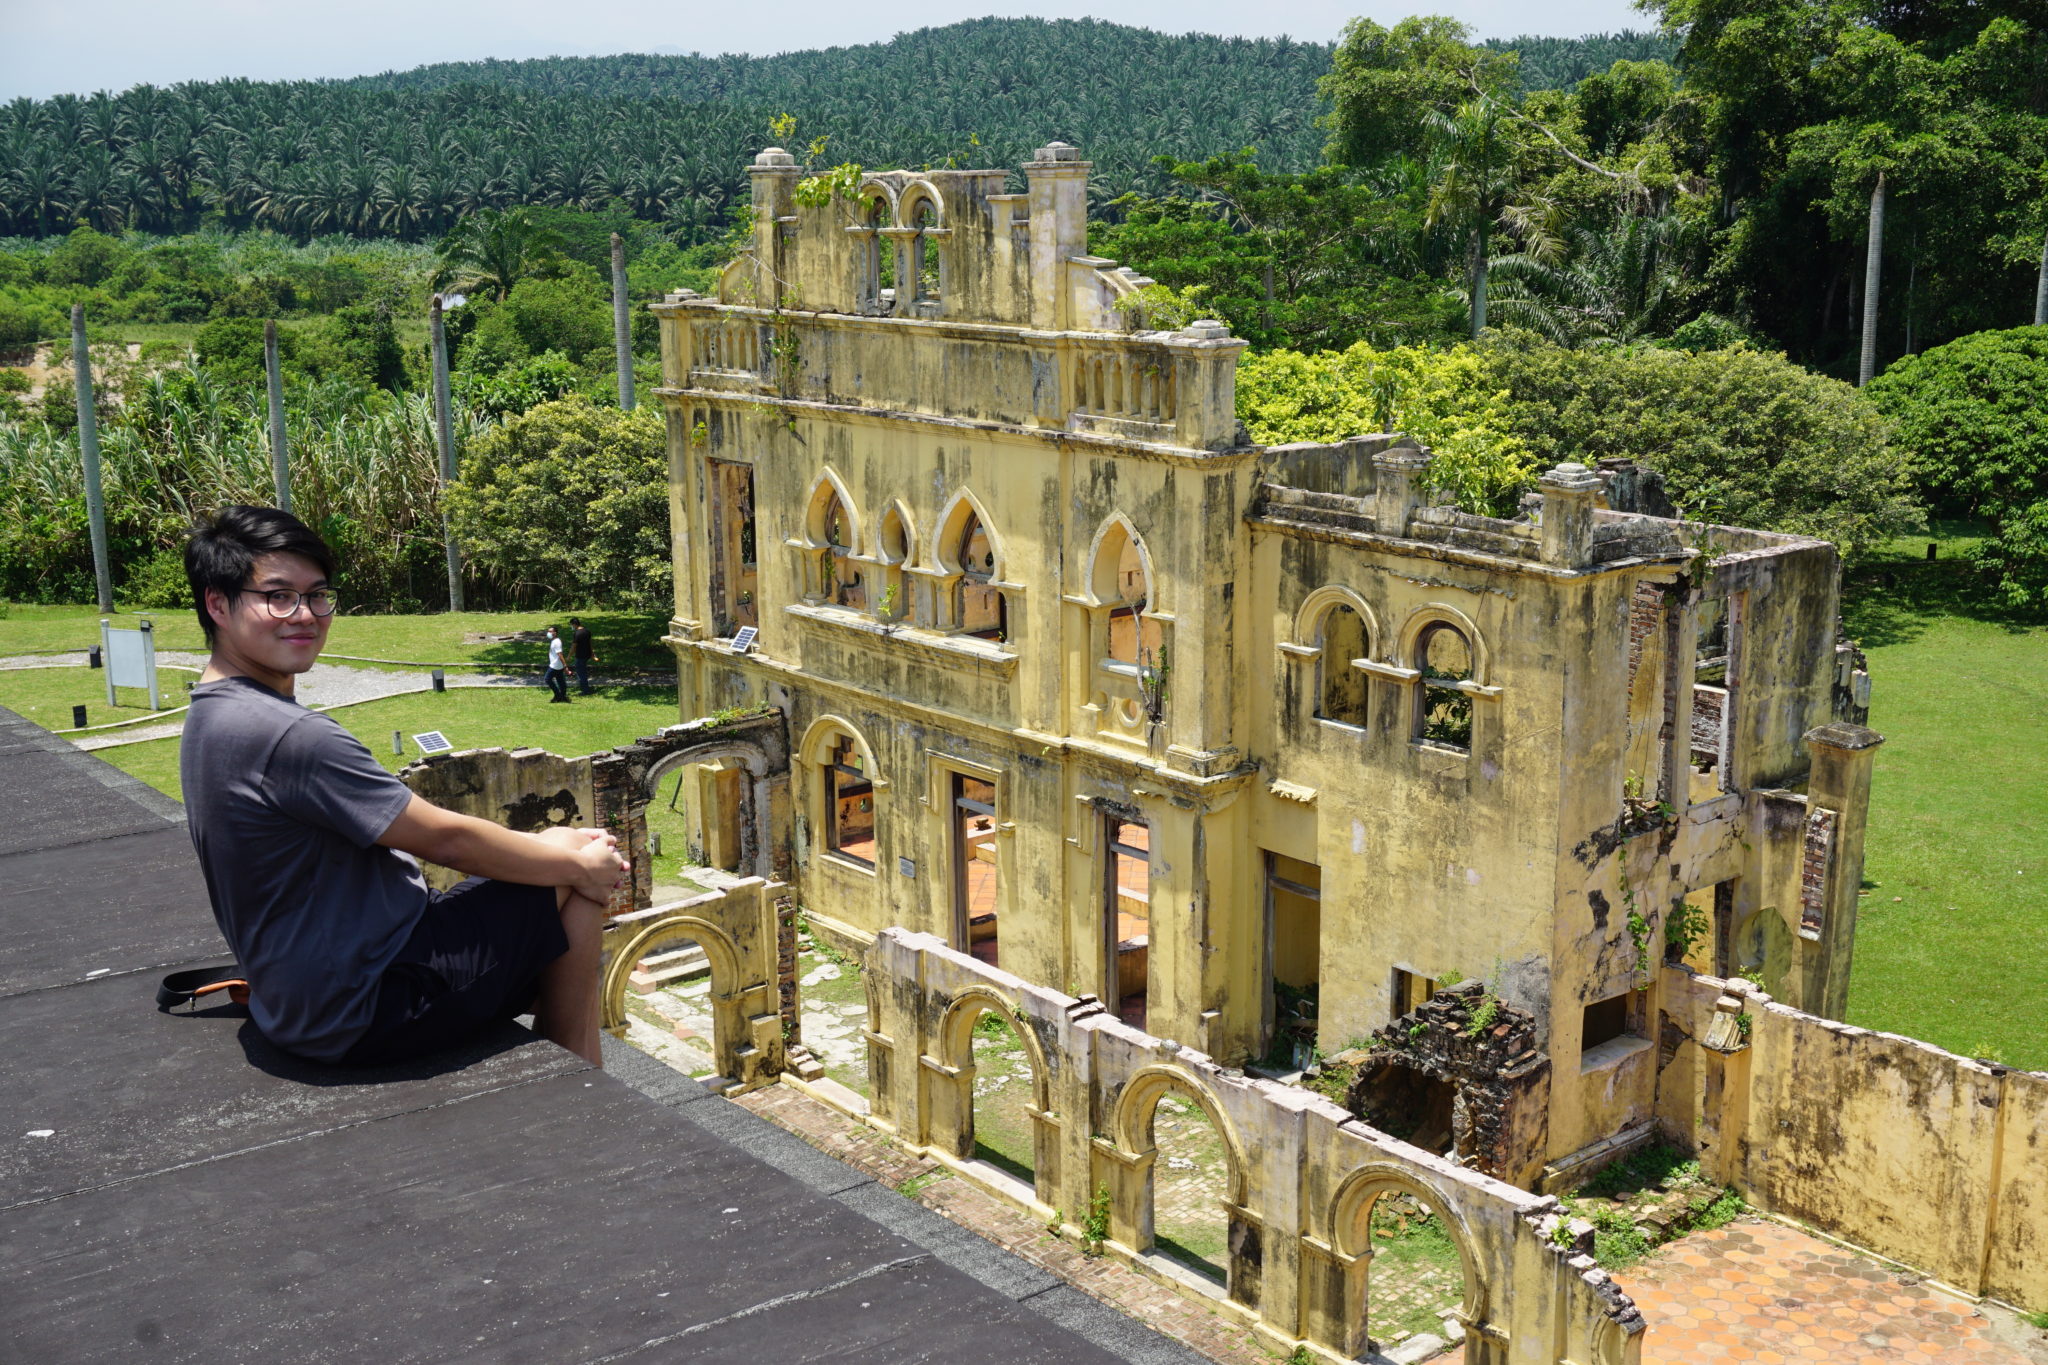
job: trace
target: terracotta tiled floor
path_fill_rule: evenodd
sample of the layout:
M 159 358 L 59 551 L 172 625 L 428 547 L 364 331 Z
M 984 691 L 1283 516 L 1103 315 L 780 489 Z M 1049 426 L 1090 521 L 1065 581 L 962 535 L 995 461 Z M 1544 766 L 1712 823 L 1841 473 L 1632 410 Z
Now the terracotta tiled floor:
M 1685 1237 L 1616 1279 L 1636 1301 L 1650 1322 L 1642 1357 L 1644 1365 L 1716 1365 L 1738 1362 L 1783 1365 L 2029 1365 L 2038 1358 L 2008 1343 L 2016 1324 L 1996 1321 L 1967 1303 L 1881 1264 L 1779 1224 L 1749 1218 L 1718 1230 Z

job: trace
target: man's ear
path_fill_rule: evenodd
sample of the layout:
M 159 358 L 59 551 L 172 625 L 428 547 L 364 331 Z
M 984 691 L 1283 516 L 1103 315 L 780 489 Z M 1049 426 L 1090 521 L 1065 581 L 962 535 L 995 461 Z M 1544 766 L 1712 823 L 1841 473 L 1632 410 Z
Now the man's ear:
M 229 601 L 226 593 L 219 589 L 210 587 L 205 590 L 204 599 L 208 614 L 214 621 L 217 626 L 226 625 L 232 610 L 232 605 Z

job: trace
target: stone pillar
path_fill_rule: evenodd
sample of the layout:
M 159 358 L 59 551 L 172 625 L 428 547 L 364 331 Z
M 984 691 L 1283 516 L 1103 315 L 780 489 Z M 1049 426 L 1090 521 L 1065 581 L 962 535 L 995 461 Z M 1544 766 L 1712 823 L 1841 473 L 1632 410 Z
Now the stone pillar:
M 1093 164 L 1082 159 L 1078 148 L 1057 140 L 1036 150 L 1034 160 L 1024 165 L 1030 205 L 1029 231 L 1032 326 L 1061 331 L 1070 325 L 1069 259 L 1087 254 L 1087 178 Z
M 1238 358 L 1250 343 L 1231 336 L 1227 324 L 1216 320 L 1199 320 L 1178 331 L 1174 351 L 1175 441 L 1190 449 L 1221 450 L 1232 448 L 1237 442 L 1238 421 L 1235 408 L 1235 377 Z
M 759 296 L 752 302 L 761 307 L 780 307 L 782 280 L 792 278 L 783 248 L 782 220 L 795 213 L 794 192 L 801 170 L 789 152 L 775 146 L 760 151 L 749 170 L 752 189 L 754 252 L 760 264 L 758 283 Z
M 1799 983 L 1803 994 L 1797 1007 L 1836 1020 L 1845 1016 L 1856 919 L 1864 859 L 1864 836 L 1874 756 L 1884 737 L 1866 727 L 1833 722 L 1808 732 L 1803 738 L 1812 759 L 1807 789 L 1808 823 L 1802 850 Z
M 1543 563 L 1568 568 L 1580 568 L 1592 563 L 1594 511 L 1604 484 L 1594 472 L 1581 464 L 1568 462 L 1557 465 L 1539 479 L 1538 487 L 1543 492 L 1541 554 Z
M 1375 521 L 1380 535 L 1405 536 L 1408 520 L 1423 503 L 1421 477 L 1431 458 L 1412 443 L 1404 443 L 1373 455 L 1376 484 Z

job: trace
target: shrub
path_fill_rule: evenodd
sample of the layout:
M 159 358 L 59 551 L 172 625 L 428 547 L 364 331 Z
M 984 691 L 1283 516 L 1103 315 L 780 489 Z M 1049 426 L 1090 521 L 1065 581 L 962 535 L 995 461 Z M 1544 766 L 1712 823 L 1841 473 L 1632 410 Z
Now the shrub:
M 1484 387 L 1505 390 L 1511 430 L 1545 462 L 1630 457 L 1662 474 L 1673 501 L 1688 518 L 1815 536 L 1832 541 L 1851 559 L 1921 524 L 1908 453 L 1889 439 L 1889 424 L 1881 412 L 1848 384 L 1809 372 L 1780 355 L 1745 348 L 1692 352 L 1670 349 L 1564 350 L 1519 333 L 1482 342 Z
M 447 504 L 471 566 L 510 598 L 552 604 L 643 608 L 668 599 L 671 583 L 665 430 L 657 410 L 602 408 L 574 396 L 540 405 L 486 432 L 468 449 L 461 481 L 447 492 Z
M 1870 401 L 1896 421 L 1898 445 L 1911 452 L 1930 497 L 1941 509 L 1984 517 L 1993 524 L 1994 536 L 1979 553 L 2009 607 L 2048 608 L 2048 327 L 1979 332 L 1899 361 L 1865 388 Z
M 1428 480 L 1468 511 L 1507 516 L 1538 471 L 1528 443 L 1515 432 L 1505 393 L 1486 379 L 1478 353 L 1463 345 L 1441 350 L 1412 346 L 1376 351 L 1362 343 L 1341 352 L 1304 353 L 1282 350 L 1248 354 L 1239 362 L 1236 407 L 1254 440 L 1267 444 L 1335 441 L 1363 433 L 1396 430 L 1408 433 L 1435 453 Z

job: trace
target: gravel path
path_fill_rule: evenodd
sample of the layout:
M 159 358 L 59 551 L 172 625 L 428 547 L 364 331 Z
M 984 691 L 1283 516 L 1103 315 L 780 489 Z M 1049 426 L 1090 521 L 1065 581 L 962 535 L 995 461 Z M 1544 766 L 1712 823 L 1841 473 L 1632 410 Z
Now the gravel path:
M 298 679 L 297 697 L 310 708 L 321 710 L 431 689 L 431 673 L 351 667 L 317 663 Z M 181 734 L 184 721 L 181 716 L 161 722 L 68 737 L 77 748 L 91 750 L 142 742 Z M 446 677 L 448 687 L 542 687 L 539 672 L 520 675 L 449 672 Z M 67 654 L 25 656 L 0 659 L 0 669 L 63 667 L 84 667 L 89 662 L 84 651 Z M 196 670 L 205 666 L 206 654 L 162 650 L 157 656 L 159 664 Z M 174 697 L 182 700 L 182 679 L 175 674 L 162 680 L 167 701 Z

